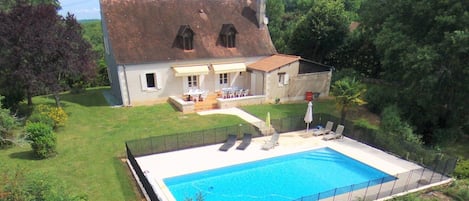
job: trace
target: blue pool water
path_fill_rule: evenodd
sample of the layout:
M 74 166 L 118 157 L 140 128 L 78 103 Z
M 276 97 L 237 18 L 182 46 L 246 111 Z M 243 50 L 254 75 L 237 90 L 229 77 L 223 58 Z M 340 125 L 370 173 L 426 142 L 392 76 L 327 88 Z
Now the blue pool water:
M 196 195 L 201 193 L 204 197 L 204 201 L 284 201 L 298 199 L 298 198 L 328 191 L 336 188 L 348 186 L 365 182 L 362 186 L 355 186 L 354 190 L 366 187 L 369 181 L 378 179 L 378 182 L 370 182 L 374 185 L 396 179 L 394 177 L 346 156 L 330 148 L 321 148 L 252 162 L 185 175 L 168 178 L 163 180 L 177 201 L 183 201 L 189 198 L 196 200 Z M 349 192 L 351 190 L 342 190 L 336 194 Z

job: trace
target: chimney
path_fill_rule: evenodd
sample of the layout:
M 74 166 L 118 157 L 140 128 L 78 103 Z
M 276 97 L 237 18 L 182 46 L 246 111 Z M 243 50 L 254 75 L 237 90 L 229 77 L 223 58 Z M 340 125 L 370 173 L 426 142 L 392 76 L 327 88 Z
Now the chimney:
M 264 29 L 264 26 L 268 24 L 268 20 L 265 13 L 266 11 L 266 0 L 257 0 L 257 6 L 256 15 L 258 23 L 259 30 L 260 29 Z

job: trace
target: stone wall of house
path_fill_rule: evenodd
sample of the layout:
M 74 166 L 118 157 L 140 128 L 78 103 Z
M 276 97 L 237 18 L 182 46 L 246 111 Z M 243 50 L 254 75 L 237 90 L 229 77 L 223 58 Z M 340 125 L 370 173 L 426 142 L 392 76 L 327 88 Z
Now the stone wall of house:
M 290 81 L 288 94 L 285 98 L 291 101 L 300 100 L 304 100 L 306 92 L 319 93 L 319 97 L 325 97 L 329 96 L 330 86 L 332 75 L 332 71 L 326 71 L 322 72 L 310 73 L 304 74 L 300 74 L 295 77 L 292 77 Z
M 289 97 L 291 81 L 295 79 L 298 75 L 299 67 L 299 62 L 294 62 L 272 71 L 266 74 L 266 80 L 265 84 L 266 88 L 266 98 L 268 102 L 274 102 L 278 97 L 282 101 L 286 101 Z M 288 81 L 286 82 L 280 82 L 279 77 L 283 74 Z

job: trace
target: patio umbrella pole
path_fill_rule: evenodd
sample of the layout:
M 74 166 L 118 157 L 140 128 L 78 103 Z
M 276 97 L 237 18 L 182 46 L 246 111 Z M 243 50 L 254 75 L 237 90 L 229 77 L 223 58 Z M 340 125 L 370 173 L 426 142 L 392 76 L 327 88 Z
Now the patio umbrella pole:
M 313 113 L 312 109 L 313 105 L 311 101 L 309 101 L 306 114 L 305 115 L 304 120 L 307 125 L 306 133 L 307 131 L 307 134 L 309 130 L 309 126 L 312 121 L 313 121 Z

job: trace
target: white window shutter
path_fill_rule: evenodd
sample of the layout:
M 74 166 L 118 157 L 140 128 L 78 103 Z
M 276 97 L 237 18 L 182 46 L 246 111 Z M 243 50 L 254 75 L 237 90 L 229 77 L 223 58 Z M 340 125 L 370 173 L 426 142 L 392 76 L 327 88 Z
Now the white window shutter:
M 285 74 L 284 77 L 284 85 L 288 85 L 289 81 L 289 74 Z
M 162 89 L 163 88 L 162 84 L 163 86 L 162 82 L 163 83 L 161 79 L 162 79 L 162 77 L 159 73 L 155 73 L 156 84 L 156 88 L 158 89 Z
M 146 74 L 144 73 L 140 75 L 141 86 L 142 90 L 146 91 L 145 90 L 147 89 Z

